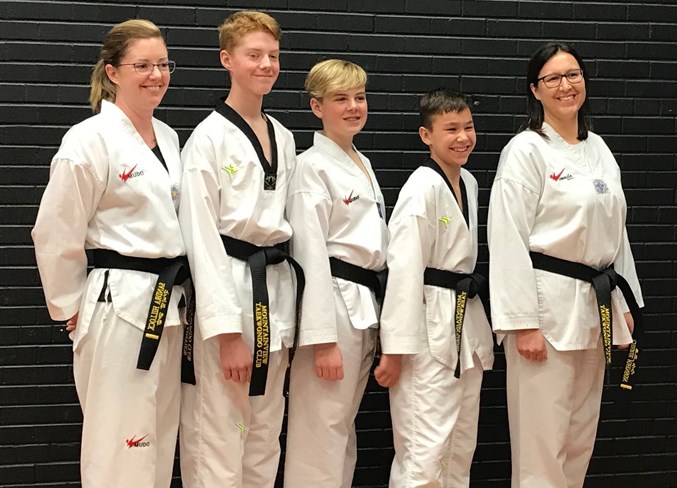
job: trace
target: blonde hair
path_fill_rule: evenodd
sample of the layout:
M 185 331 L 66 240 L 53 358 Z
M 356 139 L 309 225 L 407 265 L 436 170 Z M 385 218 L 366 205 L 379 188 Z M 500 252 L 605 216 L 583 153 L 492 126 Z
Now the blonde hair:
M 220 49 L 228 52 L 232 51 L 246 34 L 260 31 L 269 32 L 278 42 L 282 36 L 281 29 L 277 21 L 269 15 L 263 12 L 251 10 L 246 10 L 237 12 L 229 16 L 219 27 L 219 35 Z
M 94 113 L 99 113 L 102 100 L 114 102 L 116 97 L 116 85 L 109 79 L 105 69 L 106 64 L 117 66 L 126 53 L 129 46 L 132 42 L 139 39 L 156 38 L 164 39 L 158 27 L 150 21 L 141 19 L 131 19 L 118 24 L 111 28 L 106 35 L 100 51 L 99 59 L 93 69 L 91 77 L 89 102 Z
M 335 59 L 327 59 L 317 63 L 312 67 L 307 76 L 305 82 L 305 88 L 311 98 L 322 99 L 326 94 L 345 89 L 366 86 L 367 80 L 367 75 L 364 69 L 358 65 L 347 60 Z

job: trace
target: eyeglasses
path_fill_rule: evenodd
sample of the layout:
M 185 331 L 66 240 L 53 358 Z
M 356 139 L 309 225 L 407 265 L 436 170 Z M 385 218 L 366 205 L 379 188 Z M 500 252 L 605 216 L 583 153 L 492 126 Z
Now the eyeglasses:
M 172 60 L 159 63 L 140 62 L 136 63 L 129 63 L 119 64 L 116 66 L 133 66 L 133 67 L 137 74 L 145 76 L 150 75 L 153 71 L 156 66 L 162 74 L 169 74 L 173 73 L 176 67 L 176 63 Z
M 544 85 L 549 88 L 556 88 L 560 86 L 562 79 L 566 77 L 567 81 L 571 84 L 575 84 L 580 83 L 583 79 L 583 69 L 575 69 L 571 70 L 564 74 L 550 74 L 536 79 L 537 83 L 540 81 L 543 81 Z

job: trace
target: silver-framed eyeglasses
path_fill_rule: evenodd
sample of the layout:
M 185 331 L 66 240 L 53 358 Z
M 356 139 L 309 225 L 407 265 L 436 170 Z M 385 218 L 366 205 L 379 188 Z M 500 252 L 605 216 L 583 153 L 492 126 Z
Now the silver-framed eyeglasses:
M 580 83 L 583 79 L 583 69 L 575 69 L 571 70 L 564 74 L 549 74 L 539 78 L 537 78 L 537 82 L 542 81 L 546 87 L 551 88 L 555 88 L 559 87 L 564 77 L 571 84 L 575 84 Z
M 162 74 L 169 74 L 173 73 L 176 67 L 176 63 L 170 60 L 158 63 L 143 62 L 131 63 L 121 63 L 116 66 L 133 66 L 133 67 L 137 74 L 141 75 L 146 76 L 151 74 L 156 66 Z

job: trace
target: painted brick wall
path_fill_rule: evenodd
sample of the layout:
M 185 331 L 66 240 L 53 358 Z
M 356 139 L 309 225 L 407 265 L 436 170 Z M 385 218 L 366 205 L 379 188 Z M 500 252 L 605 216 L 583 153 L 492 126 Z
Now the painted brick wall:
M 628 229 L 645 296 L 646 330 L 642 353 L 641 385 L 623 402 L 605 394 L 599 433 L 586 487 L 677 487 L 677 225 L 677 129 L 677 5 L 672 1 L 592 2 L 480 0 L 334 0 L 330 2 L 299 0 L 220 1 L 214 0 L 149 0 L 141 2 L 45 1 L 2 0 L 0 10 L 0 485 L 8 487 L 78 486 L 78 458 L 81 415 L 72 381 L 70 343 L 61 328 L 52 324 L 45 310 L 29 234 L 47 177 L 49 162 L 67 128 L 89 115 L 87 79 L 104 33 L 115 23 L 133 17 L 148 17 L 165 29 L 171 54 L 179 66 L 158 116 L 178 130 L 184 143 L 193 126 L 206 115 L 226 78 L 218 62 L 215 26 L 233 10 L 256 7 L 271 12 L 283 26 L 283 69 L 274 93 L 265 99 L 267 108 L 294 132 L 299 149 L 307 148 L 317 124 L 301 91 L 305 73 L 319 57 L 343 56 L 362 64 L 370 74 L 369 91 L 370 120 L 356 144 L 372 159 L 389 205 L 394 204 L 400 186 L 424 154 L 417 132 L 417 96 L 428 89 L 447 84 L 474 96 L 478 143 L 469 165 L 480 183 L 481 221 L 485 221 L 489 190 L 500 150 L 523 120 L 526 59 L 543 40 L 559 39 L 574 43 L 586 60 L 592 79 L 590 84 L 595 130 L 605 138 L 621 165 L 628 204 Z M 474 487 L 506 487 L 510 471 L 502 353 L 498 351 L 495 371 L 485 375 L 477 453 L 472 473 Z M 386 393 L 371 383 L 358 420 L 360 450 L 354 486 L 385 486 L 392 453 Z M 483 243 L 480 257 L 486 268 L 487 252 Z

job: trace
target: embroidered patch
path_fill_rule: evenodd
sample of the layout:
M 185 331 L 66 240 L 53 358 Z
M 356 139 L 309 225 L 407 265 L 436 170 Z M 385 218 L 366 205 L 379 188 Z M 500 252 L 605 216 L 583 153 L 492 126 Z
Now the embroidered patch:
M 230 180 L 231 179 L 232 179 L 233 174 L 237 172 L 238 168 L 232 163 L 226 166 L 224 164 L 221 169 L 225 171 L 228 175 Z
M 444 216 L 439 217 L 439 222 L 441 222 L 446 230 L 448 226 L 448 225 L 451 221 L 452 220 L 451 217 L 442 215 Z
M 604 181 L 600 179 L 597 179 L 593 181 L 593 182 L 595 189 L 598 194 L 604 194 L 609 192 L 609 188 L 608 187 Z
M 272 191 L 276 189 L 276 185 L 277 175 L 273 175 L 267 174 L 269 175 L 265 175 L 264 182 L 264 190 L 268 191 Z

